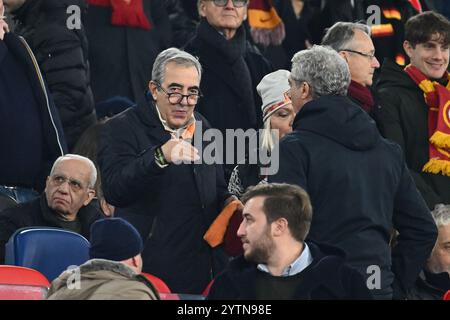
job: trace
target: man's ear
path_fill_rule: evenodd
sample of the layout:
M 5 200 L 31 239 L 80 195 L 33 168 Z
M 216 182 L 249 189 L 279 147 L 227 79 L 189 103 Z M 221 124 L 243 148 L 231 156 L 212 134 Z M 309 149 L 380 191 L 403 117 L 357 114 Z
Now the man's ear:
M 302 82 L 300 89 L 300 97 L 304 100 L 305 100 L 311 97 L 312 95 L 311 89 L 310 85 L 306 82 Z
M 150 81 L 148 87 L 151 94 L 153 98 L 153 100 L 156 100 L 157 92 L 158 87 L 157 86 L 155 82 L 154 81 Z
M 94 189 L 88 189 L 88 196 L 86 200 L 84 201 L 83 205 L 86 206 L 90 203 L 95 196 L 95 194 L 96 194 Z
M 403 43 L 403 47 L 409 58 L 411 58 L 412 54 L 412 52 L 414 49 L 410 42 L 406 40 Z
M 339 51 L 338 53 L 347 63 L 348 64 L 347 56 L 346 52 L 342 51 Z
M 206 5 L 204 1 L 200 1 L 198 5 L 198 10 L 199 16 L 204 18 L 205 16 L 206 18 Z
M 272 228 L 273 236 L 280 236 L 284 234 L 288 229 L 288 223 L 286 219 L 284 218 L 280 218 L 278 219 L 272 223 Z

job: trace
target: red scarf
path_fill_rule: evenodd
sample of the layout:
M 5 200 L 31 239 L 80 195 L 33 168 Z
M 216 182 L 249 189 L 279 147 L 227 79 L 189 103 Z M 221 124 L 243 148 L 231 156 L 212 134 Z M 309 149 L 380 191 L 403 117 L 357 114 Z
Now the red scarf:
M 112 16 L 111 21 L 112 25 L 139 28 L 150 30 L 152 26 L 149 21 L 145 14 L 143 7 L 143 0 L 88 0 L 89 5 L 107 7 L 112 7 Z
M 364 110 L 368 113 L 370 113 L 375 104 L 372 93 L 371 93 L 370 89 L 352 80 L 351 81 L 351 82 L 348 89 L 348 96 L 356 100 Z
M 444 76 L 449 80 L 446 87 L 437 82 L 429 80 L 419 69 L 409 64 L 405 69 L 405 71 L 424 93 L 425 101 L 429 108 L 428 113 L 429 158 L 430 160 L 424 166 L 421 171 L 450 176 L 450 75 L 447 71 Z

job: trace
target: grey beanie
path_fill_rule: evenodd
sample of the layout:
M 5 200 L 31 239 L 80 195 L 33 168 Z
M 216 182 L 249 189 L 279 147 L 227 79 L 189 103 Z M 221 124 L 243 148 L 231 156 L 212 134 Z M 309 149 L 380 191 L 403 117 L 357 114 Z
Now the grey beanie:
M 262 100 L 263 121 L 265 121 L 275 112 L 287 104 L 292 102 L 291 101 L 287 94 L 290 88 L 288 80 L 290 73 L 289 71 L 281 69 L 266 75 L 257 86 L 257 90 Z

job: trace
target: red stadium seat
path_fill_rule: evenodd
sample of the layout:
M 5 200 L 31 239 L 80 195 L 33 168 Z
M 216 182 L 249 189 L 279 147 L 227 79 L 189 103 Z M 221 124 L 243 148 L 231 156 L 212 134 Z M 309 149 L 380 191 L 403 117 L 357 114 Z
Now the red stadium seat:
M 35 270 L 23 267 L 4 265 L 0 265 L 0 300 L 44 300 L 50 284 L 46 277 L 39 272 Z
M 144 276 L 153 284 L 160 294 L 170 294 L 171 292 L 170 288 L 165 284 L 163 280 L 155 276 L 148 273 L 142 272 L 141 274 Z

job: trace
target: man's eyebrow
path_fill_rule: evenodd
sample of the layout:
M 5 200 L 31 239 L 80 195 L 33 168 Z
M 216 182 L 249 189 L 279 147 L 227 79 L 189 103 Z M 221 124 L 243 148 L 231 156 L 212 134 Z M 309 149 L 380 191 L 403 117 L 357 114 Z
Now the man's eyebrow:
M 167 86 L 170 87 L 184 88 L 184 85 L 177 83 L 171 83 Z M 194 90 L 192 89 L 199 90 L 199 86 L 192 86 L 187 88 L 189 89 L 187 90 Z
M 171 83 L 167 86 L 170 87 L 177 87 L 181 88 L 184 86 L 178 83 Z

